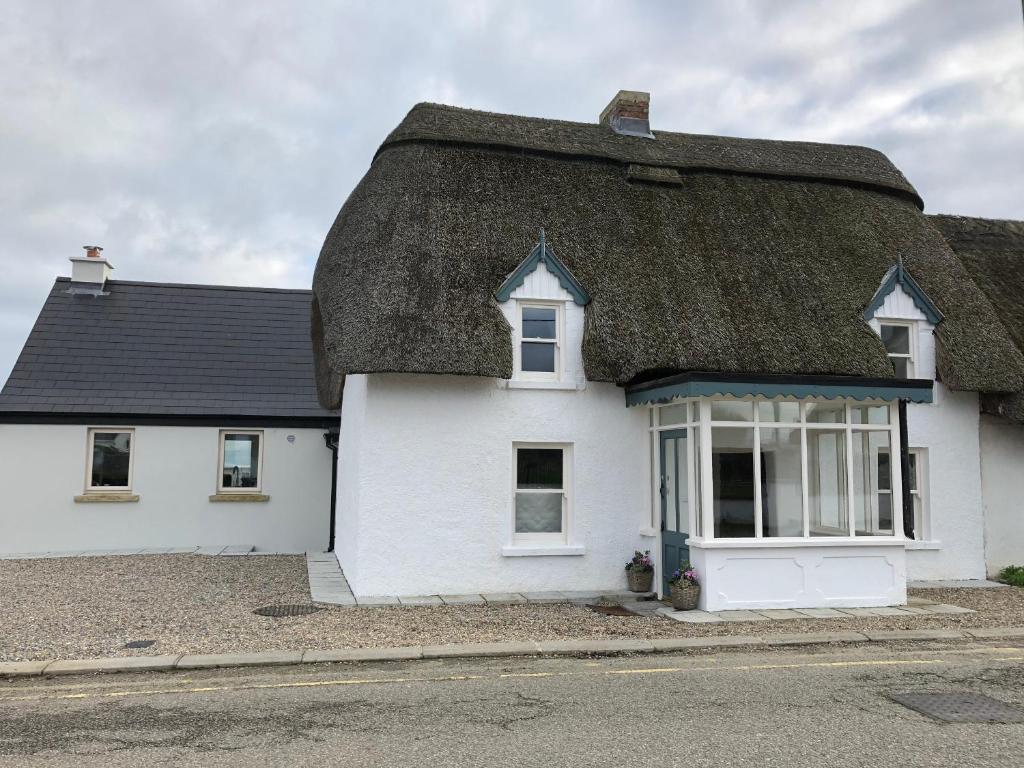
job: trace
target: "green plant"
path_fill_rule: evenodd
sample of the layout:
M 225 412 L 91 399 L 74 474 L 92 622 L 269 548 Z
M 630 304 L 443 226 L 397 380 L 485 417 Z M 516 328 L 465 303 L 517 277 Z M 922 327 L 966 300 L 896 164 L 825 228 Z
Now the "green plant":
M 673 572 L 669 579 L 670 585 L 686 586 L 691 585 L 695 586 L 699 584 L 698 574 L 688 561 L 681 565 L 679 569 Z
M 625 570 L 635 572 L 653 572 L 653 563 L 651 559 L 649 549 L 641 553 L 638 549 L 631 560 L 626 563 Z
M 999 574 L 999 579 L 1004 582 L 1013 586 L 1024 587 L 1024 566 L 1011 565 L 1002 569 Z

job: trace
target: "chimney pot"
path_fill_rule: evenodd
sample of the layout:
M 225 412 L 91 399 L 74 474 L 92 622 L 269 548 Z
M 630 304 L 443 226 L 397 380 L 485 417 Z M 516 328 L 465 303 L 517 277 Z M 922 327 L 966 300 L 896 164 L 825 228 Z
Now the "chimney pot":
M 608 126 L 615 132 L 621 135 L 649 138 L 655 138 L 650 129 L 649 112 L 650 94 L 647 92 L 620 90 L 602 112 L 599 119 L 600 124 Z
M 83 247 L 86 252 L 86 257 L 97 259 L 101 257 L 102 247 L 94 245 L 87 245 Z

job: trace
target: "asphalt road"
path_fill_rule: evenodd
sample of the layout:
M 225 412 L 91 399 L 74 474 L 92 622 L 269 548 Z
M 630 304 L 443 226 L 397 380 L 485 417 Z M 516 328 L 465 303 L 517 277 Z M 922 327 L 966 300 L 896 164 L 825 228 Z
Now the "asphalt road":
M 46 766 L 389 766 L 728 766 L 868 766 L 875 768 L 930 766 L 994 766 L 1018 768 L 1024 764 L 1024 724 L 941 724 L 888 700 L 889 693 L 913 691 L 972 691 L 1024 707 L 1024 648 L 978 646 L 886 647 L 596 659 L 534 659 L 420 662 L 24 680 L 0 683 L 0 765 Z

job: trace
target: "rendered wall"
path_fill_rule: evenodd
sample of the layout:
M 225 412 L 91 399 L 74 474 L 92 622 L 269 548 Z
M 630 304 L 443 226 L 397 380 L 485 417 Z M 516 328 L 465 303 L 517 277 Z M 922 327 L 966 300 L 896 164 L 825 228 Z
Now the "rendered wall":
M 649 522 L 648 412 L 626 407 L 622 390 L 611 384 L 589 384 L 586 389 L 556 390 L 507 389 L 491 378 L 376 374 L 347 378 L 342 418 L 342 467 L 355 452 L 358 472 L 347 471 L 339 479 L 339 499 L 358 508 L 339 510 L 338 542 L 353 534 L 345 527 L 356 525 L 353 547 L 339 547 L 339 558 L 357 596 L 576 590 L 624 589 L 624 564 L 635 548 L 654 548 L 655 539 L 641 537 L 639 530 Z M 568 544 L 583 548 L 580 555 L 510 556 L 514 441 L 559 441 L 573 444 L 574 475 L 573 520 Z M 362 410 L 361 439 L 346 445 L 345 434 Z M 364 407 L 358 410 L 353 401 L 365 397 Z
M 870 607 L 900 605 L 906 602 L 905 550 L 900 543 L 886 545 L 830 546 L 751 546 L 706 548 L 691 543 L 691 561 L 703 580 L 699 607 L 705 610 L 840 607 Z
M 0 553 L 16 553 L 251 544 L 262 550 L 293 552 L 324 551 L 328 542 L 331 481 L 331 452 L 325 446 L 322 429 L 265 429 L 262 490 L 271 500 L 261 503 L 210 503 L 209 496 L 215 493 L 218 469 L 219 431 L 216 427 L 135 427 L 133 492 L 141 497 L 137 503 L 75 503 L 73 497 L 83 493 L 86 471 L 87 425 L 0 425 L 0 486 L 5 490 L 0 502 Z
M 1007 565 L 1024 565 L 1024 427 L 989 416 L 982 416 L 981 424 L 982 485 L 985 504 L 985 536 L 988 576 L 994 576 Z

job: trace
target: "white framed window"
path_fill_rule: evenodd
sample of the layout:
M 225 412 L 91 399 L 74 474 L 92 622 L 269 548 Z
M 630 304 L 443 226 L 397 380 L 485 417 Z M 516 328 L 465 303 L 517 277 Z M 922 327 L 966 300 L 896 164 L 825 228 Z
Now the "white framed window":
M 916 323 L 912 321 L 879 320 L 879 331 L 881 339 L 894 368 L 897 378 L 909 379 L 915 378 L 916 360 Z
M 909 449 L 910 474 L 909 481 L 914 513 L 914 539 L 920 541 L 930 540 L 930 521 L 928 511 L 929 496 L 928 491 L 928 451 L 924 448 L 913 448 Z
M 520 301 L 517 305 L 517 332 L 518 340 L 515 351 L 515 378 L 527 381 L 547 381 L 556 382 L 561 380 L 564 331 L 564 302 Z
M 87 440 L 87 465 L 85 487 L 86 492 L 127 492 L 131 490 L 133 478 L 134 430 L 129 428 L 89 428 Z
M 512 545 L 563 545 L 568 543 L 572 504 L 572 444 L 544 443 L 513 443 L 512 529 Z
M 218 493 L 255 493 L 260 491 L 262 478 L 263 431 L 221 430 L 218 455 Z
M 716 397 L 660 405 L 651 423 L 651 431 L 688 429 L 689 466 L 694 468 L 693 530 L 700 539 L 771 539 L 806 540 L 822 537 L 841 537 L 852 541 L 866 537 L 897 537 L 902 531 L 901 477 L 891 458 L 899 452 L 899 435 L 896 405 L 885 401 L 810 398 Z

